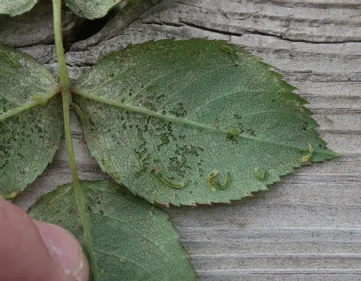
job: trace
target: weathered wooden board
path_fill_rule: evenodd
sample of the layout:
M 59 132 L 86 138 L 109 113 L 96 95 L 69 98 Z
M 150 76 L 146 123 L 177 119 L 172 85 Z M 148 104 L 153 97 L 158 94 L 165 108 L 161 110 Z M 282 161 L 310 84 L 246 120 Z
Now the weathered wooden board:
M 73 79 L 109 51 L 122 48 L 129 44 L 155 39 L 204 37 L 228 40 L 245 47 L 271 64 L 289 81 L 299 89 L 298 93 L 310 102 L 309 107 L 315 113 L 314 117 L 320 124 L 319 132 L 332 149 L 344 154 L 340 159 L 300 169 L 295 174 L 285 177 L 282 183 L 271 187 L 269 192 L 260 192 L 253 198 L 229 205 L 203 206 L 196 208 L 172 208 L 167 210 L 181 235 L 183 244 L 191 254 L 193 263 L 202 281 L 217 281 L 312 280 L 342 281 L 361 280 L 361 2 L 357 0 L 274 0 L 270 1 L 222 0 L 152 0 L 128 8 L 129 12 L 113 19 L 96 35 L 84 41 L 73 44 L 66 56 Z M 63 145 L 58 155 L 49 168 L 16 202 L 26 208 L 43 193 L 59 185 L 70 181 L 65 151 Z M 88 154 L 78 124 L 74 123 L 72 129 L 78 166 L 82 179 L 92 179 L 105 177 Z M 31 46 L 24 49 L 39 58 L 51 68 L 55 69 L 52 46 Z M 44 57 L 44 50 L 48 50 L 49 55 Z

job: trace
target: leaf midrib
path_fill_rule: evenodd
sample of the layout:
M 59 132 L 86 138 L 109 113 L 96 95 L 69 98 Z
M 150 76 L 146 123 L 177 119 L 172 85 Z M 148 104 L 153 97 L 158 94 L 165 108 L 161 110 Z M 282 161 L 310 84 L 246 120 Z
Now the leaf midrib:
M 90 100 L 116 107 L 122 109 L 126 111 L 148 116 L 152 117 L 173 123 L 195 128 L 218 134 L 223 134 L 228 135 L 230 131 L 215 128 L 194 122 L 188 119 L 181 119 L 160 114 L 153 111 L 136 106 L 132 106 L 103 97 L 93 95 L 89 93 L 79 90 L 81 89 L 73 88 L 71 92 L 75 94 Z M 283 147 L 294 149 L 301 151 L 308 151 L 308 148 L 295 146 L 294 145 L 284 144 L 277 142 L 248 135 L 240 134 L 237 137 L 258 142 L 267 143 Z M 316 147 L 313 152 L 319 153 L 325 155 L 335 156 L 332 151 L 324 150 L 320 150 Z
M 32 108 L 41 104 L 45 102 L 47 103 L 49 100 L 57 94 L 58 94 L 58 90 L 56 87 L 50 94 L 42 96 L 43 99 L 39 100 L 35 100 L 32 102 L 31 102 L 19 107 L 15 107 L 14 109 L 8 111 L 0 116 L 0 122 L 1 122 L 11 117 L 21 113 Z
M 59 87 L 55 80 L 51 81 L 53 85 L 53 90 L 41 88 L 40 86 L 28 80 L 22 76 L 18 73 L 4 68 L 0 68 L 0 72 L 8 73 L 9 74 L 13 76 L 17 76 L 19 79 L 16 80 L 21 81 L 22 81 L 34 87 L 40 91 L 33 94 L 45 93 L 49 93 L 49 94 L 42 96 L 42 100 L 35 100 L 31 102 L 26 103 L 22 106 L 13 108 L 13 109 L 8 111 L 4 114 L 0 114 L 0 122 L 5 120 L 8 118 L 30 109 L 44 102 L 49 100 L 59 92 L 58 87 Z

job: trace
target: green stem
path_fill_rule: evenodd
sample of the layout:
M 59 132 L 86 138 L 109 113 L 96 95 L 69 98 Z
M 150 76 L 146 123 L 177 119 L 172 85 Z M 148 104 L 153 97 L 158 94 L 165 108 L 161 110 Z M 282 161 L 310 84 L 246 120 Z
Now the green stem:
M 63 88 L 63 90 L 69 89 L 70 85 L 70 83 L 65 59 L 63 43 L 62 32 L 61 8 L 61 0 L 53 0 L 53 12 L 54 28 L 54 32 L 56 49 L 56 53 L 58 61 L 59 72 L 60 78 L 60 83 Z
M 93 272 L 94 276 L 98 276 L 95 274 L 96 269 L 91 236 L 85 209 L 85 198 L 83 192 L 82 192 L 73 150 L 70 123 L 70 83 L 64 53 L 62 34 L 61 13 L 61 0 L 53 0 L 54 33 L 55 38 L 56 52 L 58 61 L 60 81 L 60 84 L 62 88 L 63 112 L 66 147 L 73 183 L 74 192 L 84 233 L 86 246 L 89 254 L 90 261 L 90 267 Z

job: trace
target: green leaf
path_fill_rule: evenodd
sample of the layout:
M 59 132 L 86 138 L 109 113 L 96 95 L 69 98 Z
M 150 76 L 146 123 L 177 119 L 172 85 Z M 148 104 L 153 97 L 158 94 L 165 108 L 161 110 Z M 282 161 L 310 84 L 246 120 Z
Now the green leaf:
M 151 202 L 192 205 L 196 203 L 227 202 L 245 197 L 258 190 L 267 190 L 266 186 L 280 180 L 280 176 L 293 172 L 294 168 L 311 161 L 318 162 L 333 158 L 338 155 L 327 148 L 314 129 L 317 124 L 311 117 L 311 112 L 303 106 L 305 101 L 292 92 L 295 88 L 282 81 L 280 75 L 272 72 L 270 67 L 244 50 L 220 41 L 193 40 L 185 41 L 164 40 L 131 46 L 124 50 L 108 55 L 80 78 L 74 89 L 74 99 L 81 117 L 86 141 L 90 152 L 104 170 L 116 180 Z
M 0 162 L 0 194 L 7 198 L 16 196 L 20 192 L 40 174 L 41 174 L 52 159 L 59 146 L 63 129 L 61 98 L 55 96 L 58 91 L 58 86 L 54 77 L 46 68 L 38 63 L 31 57 L 15 50 L 0 45 Z
M 11 16 L 14 16 L 22 14 L 32 9 L 34 6 L 38 1 L 39 0 L 0 0 L 0 14 L 7 14 Z
M 140 280 L 155 281 L 191 281 L 196 280 L 195 273 L 188 261 L 188 255 L 179 243 L 179 237 L 169 221 L 167 215 L 157 208 L 115 184 L 108 181 L 97 181 L 95 182 L 82 182 L 81 186 L 85 197 L 86 215 L 90 233 L 88 238 L 92 241 L 92 245 L 86 244 L 83 230 L 84 226 L 78 215 L 78 210 L 71 185 L 60 186 L 54 191 L 45 195 L 30 209 L 29 214 L 36 219 L 60 225 L 74 234 L 82 243 L 90 261 L 94 264 L 91 268 L 92 276 L 91 280 L 116 281 L 136 281 Z
M 66 3 L 69 8 L 78 15 L 82 17 L 84 17 L 90 19 L 100 18 L 105 16 L 111 8 L 123 1 L 121 0 L 65 0 Z

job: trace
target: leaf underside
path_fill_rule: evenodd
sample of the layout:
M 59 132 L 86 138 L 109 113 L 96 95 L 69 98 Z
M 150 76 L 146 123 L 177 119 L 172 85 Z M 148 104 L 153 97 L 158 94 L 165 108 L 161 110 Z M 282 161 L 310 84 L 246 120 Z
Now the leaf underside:
M 180 244 L 178 235 L 169 221 L 167 215 L 156 207 L 124 190 L 118 185 L 108 181 L 97 181 L 95 182 L 82 182 L 81 185 L 85 198 L 87 217 L 90 228 L 93 252 L 87 251 L 90 245 L 83 244 L 86 253 L 95 260 L 96 266 L 91 269 L 92 275 L 91 280 L 118 281 L 136 281 L 140 280 L 159 281 L 173 280 L 178 281 L 191 281 L 196 280 L 195 273 L 188 261 L 187 254 Z M 84 244 L 84 234 L 82 230 L 82 223 L 78 215 L 78 210 L 71 185 L 65 185 L 44 196 L 29 210 L 29 214 L 36 219 L 62 226 L 74 234 Z
M 0 14 L 7 14 L 11 16 L 14 16 L 22 14 L 32 9 L 38 1 L 39 0 L 0 0 Z
M 84 17 L 90 19 L 94 19 L 104 17 L 109 11 L 112 8 L 123 1 L 121 0 L 65 0 L 66 5 L 75 13 L 81 17 Z M 32 9 L 39 0 L 0 0 L 0 14 L 6 14 L 12 16 L 20 15 Z M 133 0 L 122 0 L 125 2 L 131 1 Z
M 121 0 L 69 0 L 65 0 L 67 6 L 74 12 L 78 15 L 90 19 L 100 18 L 105 16 L 111 8 L 123 1 Z
M 303 106 L 306 102 L 291 91 L 296 89 L 283 81 L 280 75 L 272 72 L 270 67 L 245 51 L 221 41 L 193 40 L 183 41 L 163 40 L 130 46 L 124 50 L 110 54 L 98 63 L 78 81 L 74 89 L 74 100 L 77 105 L 89 151 L 103 169 L 117 181 L 151 202 L 191 205 L 198 203 L 227 202 L 245 197 L 258 190 L 267 190 L 266 186 L 280 180 L 280 176 L 291 172 L 302 164 L 300 159 L 309 154 L 310 144 L 313 151 L 311 161 L 318 162 L 333 158 L 338 155 L 327 148 L 314 129 L 318 125 L 311 117 L 311 112 Z M 229 186 L 223 190 L 207 185 L 207 176 L 218 170 L 216 181 L 221 183 L 230 178 Z M 155 172 L 160 170 L 167 180 L 159 178 Z M 182 188 L 173 188 L 172 183 L 185 184 Z
M 57 83 L 49 71 L 29 56 L 6 47 L 0 46 L 0 162 L 0 194 L 6 197 L 11 194 L 19 194 L 27 185 L 35 180 L 37 176 L 41 174 L 52 159 L 59 146 L 63 129 L 62 109 L 60 96 L 53 97 L 57 92 Z

